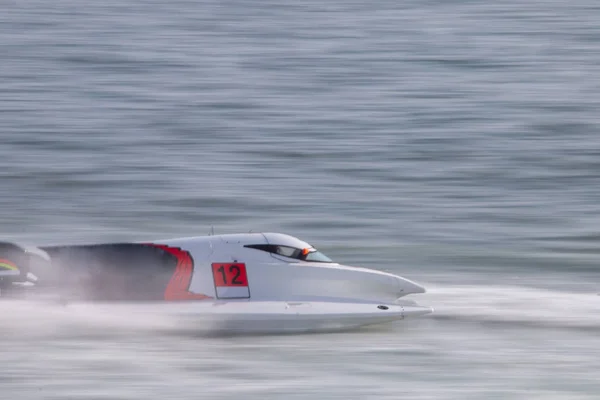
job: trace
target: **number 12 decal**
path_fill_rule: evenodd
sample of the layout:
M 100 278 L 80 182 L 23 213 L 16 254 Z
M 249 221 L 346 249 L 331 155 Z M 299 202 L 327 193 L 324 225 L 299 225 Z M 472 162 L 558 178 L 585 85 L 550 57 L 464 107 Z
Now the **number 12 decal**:
M 212 268 L 213 276 L 217 298 L 222 299 L 249 298 L 250 296 L 246 267 L 245 263 L 213 263 Z

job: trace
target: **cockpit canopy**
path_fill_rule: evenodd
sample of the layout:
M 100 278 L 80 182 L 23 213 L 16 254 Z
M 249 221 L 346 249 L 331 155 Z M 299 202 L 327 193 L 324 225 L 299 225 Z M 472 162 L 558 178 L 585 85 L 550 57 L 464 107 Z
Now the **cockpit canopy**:
M 284 245 L 268 244 L 258 244 L 245 245 L 244 247 L 251 248 L 293 259 L 310 262 L 315 262 L 334 263 L 331 259 L 315 249 L 314 247 L 298 248 Z

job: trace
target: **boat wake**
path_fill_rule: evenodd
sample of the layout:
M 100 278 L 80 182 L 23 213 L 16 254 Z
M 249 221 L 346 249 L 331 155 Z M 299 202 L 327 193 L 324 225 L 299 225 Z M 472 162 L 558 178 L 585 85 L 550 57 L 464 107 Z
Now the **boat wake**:
M 430 317 L 439 321 L 469 322 L 487 324 L 500 324 L 504 326 L 569 329 L 600 330 L 600 297 L 595 293 L 573 293 L 535 288 L 516 286 L 441 286 L 429 285 L 427 300 L 437 311 Z
M 486 285 L 456 286 L 428 284 L 430 289 L 423 299 L 436 310 L 433 314 L 424 318 L 441 323 L 500 325 L 505 328 L 516 328 L 521 327 L 588 330 L 600 331 L 600 297 L 595 293 L 571 293 L 540 289 L 512 286 L 492 286 Z M 21 301 L 3 301 L 0 305 L 0 338 L 91 338 L 137 335 L 153 335 L 170 334 L 190 336 L 218 327 L 199 326 L 197 321 L 166 312 L 157 312 L 150 307 L 96 306 L 66 307 L 56 303 L 48 303 Z M 412 321 L 404 321 L 399 324 L 410 324 Z

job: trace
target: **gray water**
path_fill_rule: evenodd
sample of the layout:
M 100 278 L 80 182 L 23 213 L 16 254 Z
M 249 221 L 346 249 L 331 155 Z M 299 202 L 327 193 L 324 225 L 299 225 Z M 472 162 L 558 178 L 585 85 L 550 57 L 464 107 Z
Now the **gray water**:
M 202 338 L 171 323 L 118 314 L 65 314 L 56 309 L 4 303 L 0 307 L 0 399 L 266 399 L 597 399 L 600 394 L 600 241 L 600 8 L 594 0 L 556 1 L 264 1 L 18 1 L 0 0 L 0 239 L 42 244 L 147 239 L 204 234 L 269 230 L 289 233 L 307 240 L 339 262 L 391 271 L 422 283 L 430 291 L 414 299 L 437 309 L 430 317 L 344 334 L 219 338 Z

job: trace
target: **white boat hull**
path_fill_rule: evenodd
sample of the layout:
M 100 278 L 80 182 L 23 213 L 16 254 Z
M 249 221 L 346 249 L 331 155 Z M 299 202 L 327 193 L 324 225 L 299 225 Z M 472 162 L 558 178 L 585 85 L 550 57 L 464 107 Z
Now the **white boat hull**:
M 250 233 L 242 234 L 181 238 L 141 243 L 114 243 L 90 245 L 68 245 L 31 248 L 8 243 L 0 244 L 0 297 L 12 299 L 54 299 L 67 304 L 66 310 L 88 308 L 91 316 L 108 306 L 107 313 L 127 310 L 124 315 L 138 316 L 158 313 L 162 316 L 173 316 L 199 331 L 255 332 L 260 333 L 283 332 L 309 332 L 341 330 L 394 321 L 430 313 L 431 309 L 406 300 L 406 296 L 424 293 L 425 288 L 406 278 L 387 272 L 336 263 L 307 243 L 291 236 L 277 233 Z
M 69 313 L 70 311 L 87 315 L 134 315 L 138 321 L 168 318 L 173 328 L 189 330 L 199 334 L 213 334 L 217 333 L 236 334 L 314 333 L 319 332 L 345 331 L 367 326 L 387 323 L 432 313 L 432 308 L 409 304 L 378 304 L 318 302 L 295 302 L 259 301 L 238 302 L 225 303 L 211 302 L 196 302 L 173 304 L 158 304 L 150 306 L 146 304 L 67 304 L 63 312 Z

